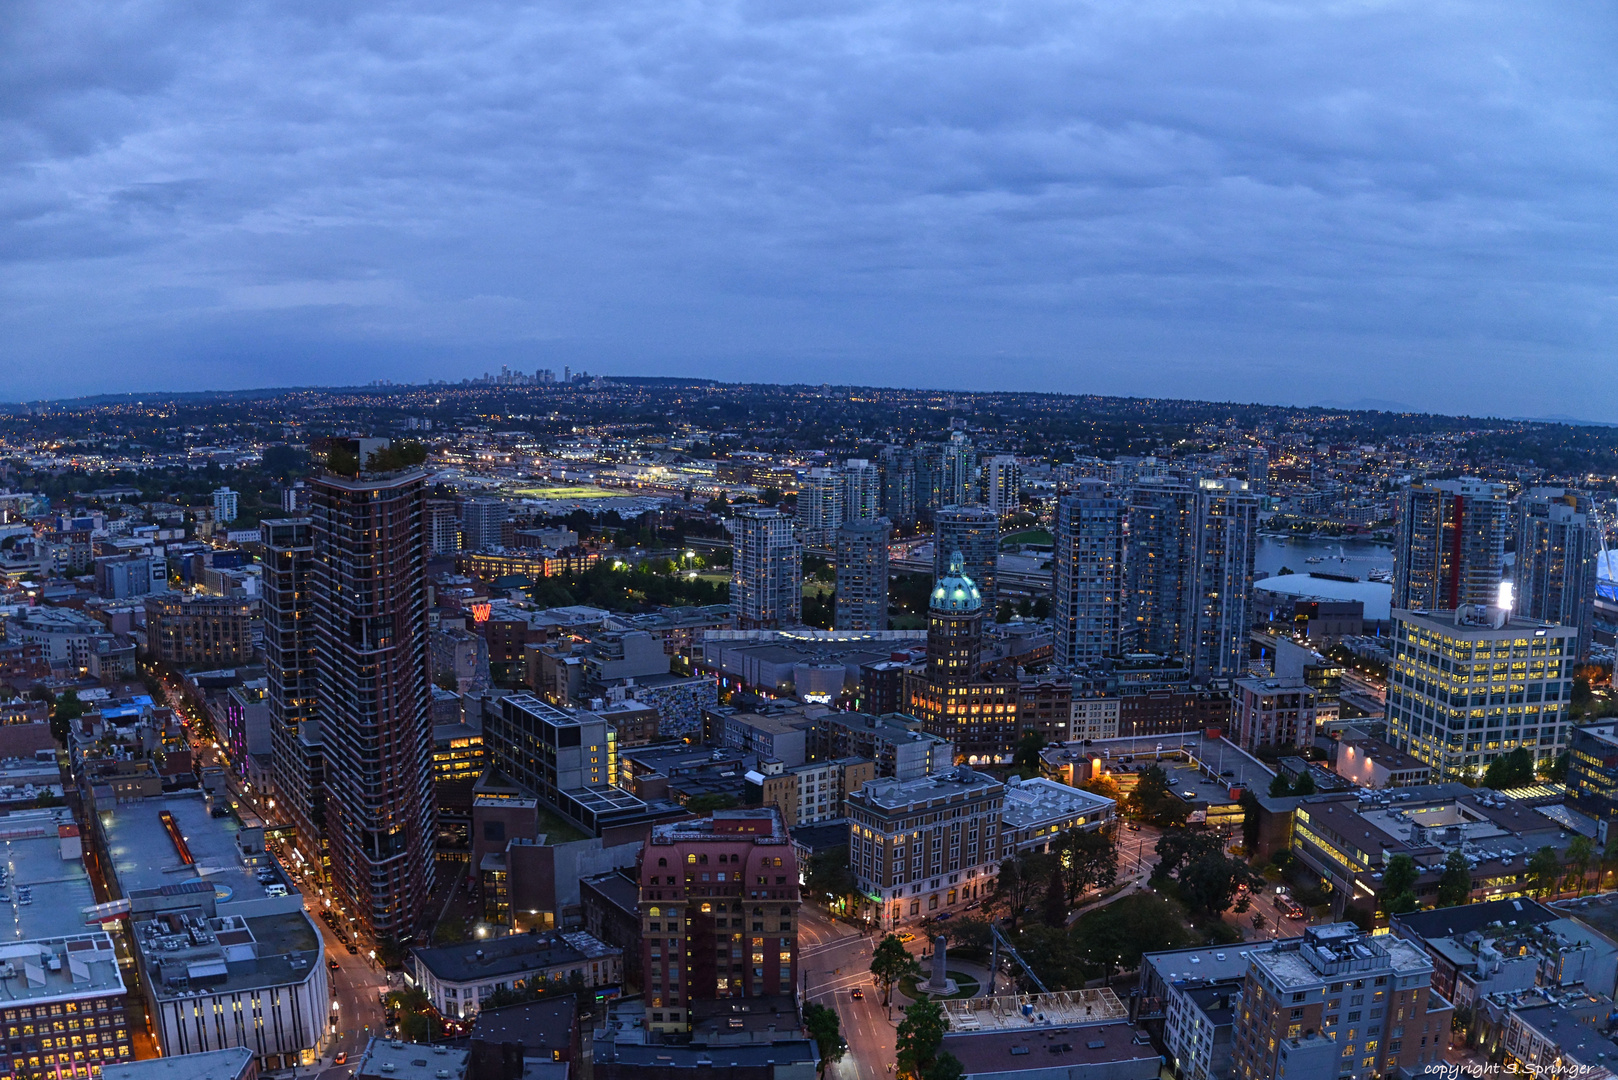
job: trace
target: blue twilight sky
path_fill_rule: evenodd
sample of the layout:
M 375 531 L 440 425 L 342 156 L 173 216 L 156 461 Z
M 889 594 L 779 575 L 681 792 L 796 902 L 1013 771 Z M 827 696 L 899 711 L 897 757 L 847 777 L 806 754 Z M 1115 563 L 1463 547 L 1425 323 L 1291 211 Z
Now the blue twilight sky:
M 1035 389 L 1306 403 L 1382 400 L 1430 409 L 1617 420 L 1618 8 L 1585 0 L 1102 0 L 688 0 L 510 3 L 499 0 L 10 0 L 0 25 L 0 399 L 129 390 L 460 378 L 504 365 L 748 380 Z

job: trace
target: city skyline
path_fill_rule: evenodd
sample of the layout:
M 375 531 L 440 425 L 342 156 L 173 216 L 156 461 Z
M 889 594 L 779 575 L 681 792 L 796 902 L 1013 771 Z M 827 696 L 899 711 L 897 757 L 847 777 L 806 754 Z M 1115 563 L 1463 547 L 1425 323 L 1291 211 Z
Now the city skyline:
M 1 47 L 15 75 L 6 159 L 1 397 L 39 398 L 81 391 L 309 383 L 342 369 L 356 380 L 455 377 L 503 364 L 745 379 L 776 371 L 811 380 L 1269 400 L 1289 404 L 1378 400 L 1432 410 L 1604 420 L 1618 403 L 1609 370 L 1614 223 L 1609 12 L 1468 5 L 1159 5 L 1102 12 L 1040 0 L 1004 17 L 962 6 L 926 19 L 884 0 L 819 11 L 648 7 L 540 12 L 491 0 L 452 8 L 424 1 L 395 11 L 360 2 L 336 11 L 132 7 L 91 19 L 77 5 L 22 4 Z

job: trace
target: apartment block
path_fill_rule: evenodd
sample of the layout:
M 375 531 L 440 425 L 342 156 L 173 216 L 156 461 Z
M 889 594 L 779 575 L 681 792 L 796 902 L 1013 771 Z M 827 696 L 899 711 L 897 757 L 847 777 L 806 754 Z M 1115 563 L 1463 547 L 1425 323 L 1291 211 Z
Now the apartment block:
M 1431 988 L 1432 964 L 1423 952 L 1408 942 L 1389 936 L 1375 937 L 1346 922 L 1307 928 L 1303 936 L 1281 939 L 1248 953 L 1248 968 L 1235 1009 L 1233 1073 L 1240 1080 L 1305 1080 L 1322 1075 L 1365 1080 L 1442 1061 L 1449 1034 L 1452 1005 Z M 1324 1040 L 1329 1049 L 1314 1044 Z
M 963 765 L 919 780 L 873 780 L 847 797 L 850 865 L 864 894 L 873 900 L 879 925 L 888 929 L 903 922 L 961 910 L 981 900 L 992 889 L 1001 859 L 1012 850 L 1000 827 L 1006 788 L 998 781 Z
M 876 762 L 862 758 L 843 758 L 805 764 L 788 768 L 777 762 L 764 762 L 756 769 L 745 773 L 747 800 L 752 805 L 772 805 L 778 809 L 789 828 L 804 827 L 842 818 L 846 811 L 846 796 L 876 777 Z
M 654 826 L 641 858 L 639 904 L 642 916 L 641 969 L 647 1008 L 646 1028 L 652 1031 L 690 1031 L 694 1002 L 794 994 L 798 970 L 799 872 L 785 823 L 774 807 L 716 811 L 711 817 Z

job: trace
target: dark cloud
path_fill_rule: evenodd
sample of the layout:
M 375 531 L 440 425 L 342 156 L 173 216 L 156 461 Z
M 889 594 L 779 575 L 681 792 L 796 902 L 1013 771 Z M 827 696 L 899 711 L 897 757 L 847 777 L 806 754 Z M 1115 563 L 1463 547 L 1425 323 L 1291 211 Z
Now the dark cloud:
M 0 395 L 29 396 L 89 390 L 465 376 L 502 363 L 746 378 L 1041 388 L 1295 401 L 1386 398 L 1438 409 L 1610 416 L 1618 407 L 1613 368 L 1616 16 L 1602 5 L 1274 0 L 941 2 L 710 0 L 403 3 L 19 0 L 0 24 Z

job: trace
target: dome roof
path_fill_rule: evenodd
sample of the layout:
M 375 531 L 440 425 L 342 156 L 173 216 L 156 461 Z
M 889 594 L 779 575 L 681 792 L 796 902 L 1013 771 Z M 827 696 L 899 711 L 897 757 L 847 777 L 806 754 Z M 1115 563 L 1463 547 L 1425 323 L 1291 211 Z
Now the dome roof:
M 971 578 L 964 574 L 964 558 L 959 551 L 952 553 L 947 574 L 935 580 L 935 585 L 930 598 L 930 610 L 954 614 L 976 613 L 982 608 L 982 600 L 978 588 Z

